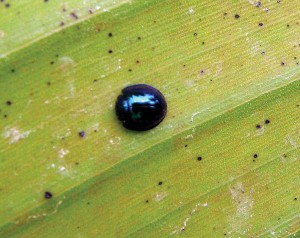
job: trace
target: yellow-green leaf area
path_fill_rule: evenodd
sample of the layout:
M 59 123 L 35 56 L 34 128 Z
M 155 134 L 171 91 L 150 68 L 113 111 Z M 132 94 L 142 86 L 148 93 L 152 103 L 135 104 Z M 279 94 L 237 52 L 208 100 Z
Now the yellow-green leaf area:
M 2 0 L 0 3 L 0 52 L 0 58 L 7 57 L 12 53 L 26 47 L 32 43 L 48 36 L 69 26 L 85 20 L 96 14 L 107 12 L 116 7 L 129 2 L 128 0 L 106 0 L 102 1 L 92 0 L 85 1 L 73 0 L 62 1 L 56 0 L 36 0 L 38 1 L 24 0 L 20 1 L 16 0 Z
M 297 0 L 262 2 L 258 7 L 256 1 L 138 1 L 111 3 L 107 0 L 107 11 L 97 11 L 62 27 L 58 25 L 56 17 L 48 17 L 44 28 L 33 22 L 31 28 L 20 28 L 20 24 L 31 16 L 37 17 L 34 12 L 46 7 L 58 8 L 61 2 L 50 1 L 36 3 L 22 16 L 0 15 L 0 22 L 5 22 L 2 32 L 13 31 L 10 39 L 6 34 L 0 38 L 0 47 L 3 57 L 0 61 L 0 136 L 1 197 L 0 235 L 4 237 L 165 237 L 172 236 L 201 237 L 283 237 L 295 234 L 300 228 L 299 217 L 300 209 L 299 146 L 300 142 L 299 21 L 300 6 Z M 124 129 L 115 116 L 115 101 L 123 87 L 136 83 L 145 83 L 155 86 L 165 95 L 168 103 L 168 114 L 159 126 L 147 132 L 134 132 Z M 1 11 L 16 13 L 20 8 L 12 0 L 10 9 L 1 6 Z M 73 1 L 74 6 L 86 10 L 81 1 Z M 15 36 L 26 32 L 32 34 L 21 39 Z M 53 194 L 51 199 L 44 199 L 46 190 Z M 79 131 L 85 131 L 85 138 L 78 135 Z M 95 7 L 96 2 L 84 1 Z

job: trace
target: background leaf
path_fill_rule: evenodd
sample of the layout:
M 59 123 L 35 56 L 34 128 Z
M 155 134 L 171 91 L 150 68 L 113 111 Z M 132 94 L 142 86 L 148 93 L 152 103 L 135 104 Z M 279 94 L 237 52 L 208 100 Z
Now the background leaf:
M 300 100 L 299 93 L 299 21 L 300 5 L 297 0 L 285 1 L 261 1 L 261 6 L 255 1 L 131 1 L 63 1 L 27 1 L 0 2 L 0 88 L 1 106 L 0 131 L 1 186 L 0 209 L 1 237 L 161 237 L 181 235 L 188 237 L 222 237 L 282 237 L 294 234 L 299 230 L 299 187 Z M 162 123 L 153 130 L 139 133 L 125 130 L 117 120 L 114 111 L 114 103 L 122 88 L 132 83 L 149 83 L 163 92 L 168 102 L 168 114 Z M 52 199 L 44 199 L 45 191 L 53 193 Z M 78 137 L 79 131 L 85 131 L 85 138 Z

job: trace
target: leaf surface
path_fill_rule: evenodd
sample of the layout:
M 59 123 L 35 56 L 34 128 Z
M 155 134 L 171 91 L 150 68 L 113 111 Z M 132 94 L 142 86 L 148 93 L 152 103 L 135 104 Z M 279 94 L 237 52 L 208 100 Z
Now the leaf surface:
M 0 225 L 0 237 L 161 237 L 182 235 L 188 237 L 285 237 L 299 232 L 300 196 L 299 160 L 300 130 L 300 118 L 299 21 L 300 5 L 297 0 L 263 2 L 258 8 L 255 1 L 131 1 L 63 1 L 27 1 L 11 1 L 10 7 L 0 2 L 0 116 L 0 166 L 1 170 Z M 168 114 L 162 123 L 152 130 L 138 133 L 124 129 L 115 116 L 114 107 L 115 101 L 123 87 L 135 83 L 146 83 L 157 87 L 165 96 L 168 102 Z M 50 200 L 44 198 L 46 190 L 54 194 Z M 85 138 L 78 136 L 79 131 L 85 131 Z

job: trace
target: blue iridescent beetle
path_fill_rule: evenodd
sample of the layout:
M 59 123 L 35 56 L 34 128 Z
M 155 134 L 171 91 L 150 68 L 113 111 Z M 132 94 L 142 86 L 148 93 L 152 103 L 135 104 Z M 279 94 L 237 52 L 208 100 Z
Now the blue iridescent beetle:
M 122 94 L 118 96 L 115 109 L 119 120 L 122 122 L 124 127 L 131 130 L 142 131 L 148 130 L 153 128 L 159 124 L 164 118 L 167 112 L 167 104 L 165 99 L 161 92 L 155 88 L 149 85 L 145 84 L 136 84 L 127 87 L 122 90 Z

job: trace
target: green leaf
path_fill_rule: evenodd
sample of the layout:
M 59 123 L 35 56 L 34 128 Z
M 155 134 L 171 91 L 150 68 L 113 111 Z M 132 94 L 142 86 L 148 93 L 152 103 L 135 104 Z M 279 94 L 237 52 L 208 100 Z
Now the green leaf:
M 300 148 L 300 120 L 299 20 L 300 6 L 297 0 L 283 1 L 262 1 L 259 7 L 256 1 L 160 1 L 156 0 L 138 1 L 54 1 L 6 1 L 0 3 L 0 182 L 0 237 L 163 237 L 174 236 L 197 237 L 276 237 L 299 236 L 300 192 L 299 162 Z M 147 132 L 135 132 L 124 129 L 115 116 L 114 104 L 123 87 L 136 83 L 145 83 L 155 86 L 165 95 L 168 103 L 168 114 L 159 126 Z M 77 134 L 84 130 L 86 135 L 83 139 Z M 45 199 L 45 192 L 50 192 L 53 197 Z

